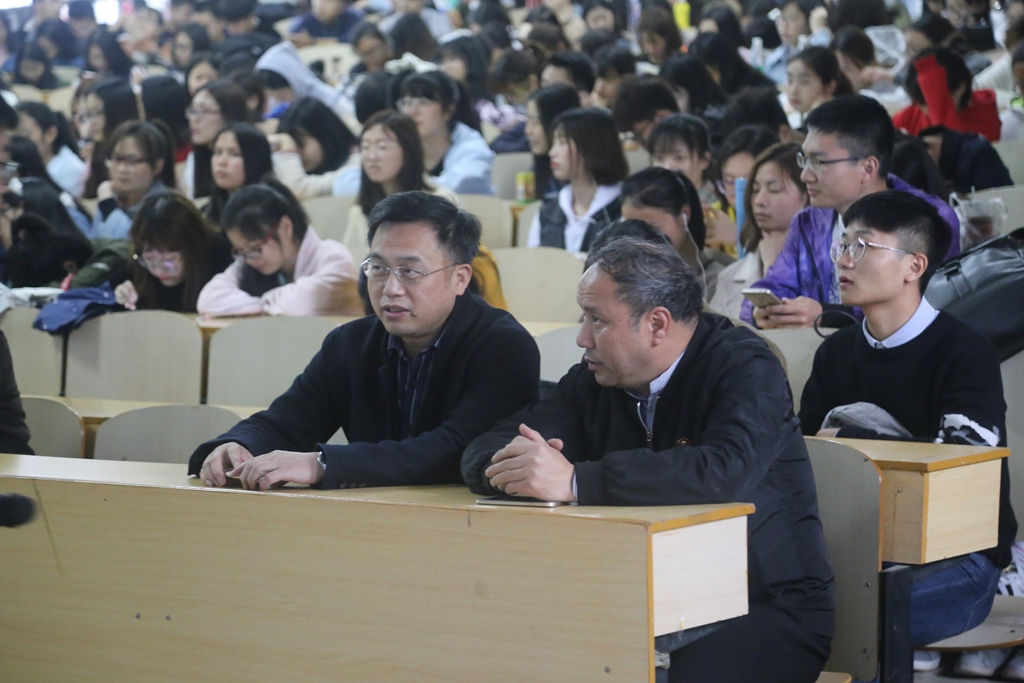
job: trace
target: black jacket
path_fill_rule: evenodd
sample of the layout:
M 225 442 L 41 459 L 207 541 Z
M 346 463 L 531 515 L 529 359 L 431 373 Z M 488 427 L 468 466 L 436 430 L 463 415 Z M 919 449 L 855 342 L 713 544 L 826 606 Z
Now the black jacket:
M 539 353 L 531 335 L 507 312 L 492 308 L 475 295 L 461 295 L 457 300 L 432 363 L 421 410 L 411 438 L 402 441 L 396 358 L 386 350 L 389 336 L 381 322 L 374 315 L 347 324 L 327 335 L 321 349 L 289 389 L 267 409 L 250 417 L 219 438 L 201 445 L 190 458 L 189 474 L 198 474 L 207 455 L 218 445 L 236 441 L 258 456 L 274 450 L 308 452 L 323 449 L 327 470 L 321 487 L 418 485 L 461 482 L 458 457 L 469 442 L 499 420 L 536 400 L 539 382 Z M 350 443 L 341 447 L 323 444 L 342 426 Z
M 13 365 L 8 343 L 4 334 L 0 330 L 0 452 L 18 454 L 34 454 L 28 443 L 30 438 L 13 369 Z
M 516 437 L 519 423 L 526 423 L 545 437 L 563 439 L 565 456 L 575 464 L 580 505 L 672 505 L 751 502 L 757 510 L 748 520 L 750 599 L 801 611 L 809 628 L 828 637 L 832 631 L 832 576 L 818 513 L 815 485 L 806 447 L 792 408 L 792 395 L 779 361 L 755 332 L 733 326 L 725 317 L 701 313 L 695 334 L 657 403 L 652 434 L 648 435 L 638 415 L 638 402 L 621 389 L 600 387 L 587 367 L 577 364 L 535 405 L 503 421 L 471 443 L 463 457 L 463 475 L 472 490 L 481 493 L 495 493 L 483 473 L 494 453 Z
M 540 238 L 540 246 L 551 247 L 566 249 L 565 229 L 567 218 L 559 203 L 559 193 L 556 191 L 544 197 L 542 206 L 539 210 Z M 608 226 L 618 220 L 621 216 L 621 199 L 617 196 L 613 201 L 597 212 L 590 218 L 586 233 L 581 245 L 581 251 L 586 252 L 597 235 Z
M 1013 185 L 1010 173 L 992 144 L 982 136 L 943 129 L 943 139 L 938 166 L 944 178 L 958 194 L 965 195 L 974 190 L 982 190 Z M 925 130 L 921 135 L 928 134 Z

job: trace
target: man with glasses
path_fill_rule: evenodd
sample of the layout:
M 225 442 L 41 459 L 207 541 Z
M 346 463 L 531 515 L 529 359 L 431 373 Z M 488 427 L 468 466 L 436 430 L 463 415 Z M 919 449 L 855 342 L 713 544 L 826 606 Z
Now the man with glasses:
M 811 375 L 802 393 L 800 420 L 805 435 L 848 438 L 884 439 L 996 447 L 1006 445 L 1005 407 L 997 352 L 989 340 L 947 313 L 935 310 L 922 295 L 928 281 L 947 252 L 951 238 L 949 226 L 927 201 L 906 192 L 884 191 L 854 202 L 844 216 L 845 229 L 829 250 L 837 269 L 842 304 L 861 308 L 864 322 L 835 332 L 817 350 Z M 911 594 L 911 640 L 917 648 L 960 633 L 981 623 L 990 609 L 1001 569 L 1011 563 L 1010 547 L 1016 535 L 1017 524 L 1009 500 L 1008 460 L 1003 459 L 998 545 L 988 550 L 924 566 L 917 571 Z M 916 659 L 920 669 L 927 654 L 933 669 L 938 666 L 938 654 L 921 653 Z
M 479 246 L 481 230 L 478 220 L 441 197 L 419 192 L 398 193 L 381 201 L 369 215 L 370 256 L 362 265 L 375 315 L 352 322 L 327 335 L 321 350 L 289 389 L 266 410 L 243 421 L 223 436 L 199 447 L 191 457 L 189 470 L 209 486 L 222 486 L 232 478 L 248 489 L 263 490 L 291 482 L 326 488 L 461 483 L 459 465 L 462 448 L 497 421 L 537 399 L 539 383 L 539 353 L 531 336 L 507 312 L 494 309 L 466 291 L 472 277 L 471 262 Z M 341 446 L 325 444 L 341 426 L 350 444 Z
M 799 161 L 811 204 L 793 218 L 783 251 L 763 279 L 754 284 L 754 288 L 768 288 L 782 300 L 781 304 L 756 309 L 750 301 L 743 302 L 741 318 L 762 328 L 809 327 L 824 313 L 834 311 L 842 313 L 825 316 L 822 322 L 828 326 L 840 326 L 860 312 L 842 307 L 837 271 L 829 257 L 829 247 L 844 231 L 842 215 L 859 198 L 887 190 L 906 192 L 923 198 L 936 208 L 952 229 L 952 237 L 946 257 L 959 253 L 959 222 L 954 211 L 939 198 L 923 193 L 888 172 L 894 145 L 895 130 L 888 114 L 876 100 L 858 95 L 837 98 L 814 109 L 807 117 L 808 132 Z

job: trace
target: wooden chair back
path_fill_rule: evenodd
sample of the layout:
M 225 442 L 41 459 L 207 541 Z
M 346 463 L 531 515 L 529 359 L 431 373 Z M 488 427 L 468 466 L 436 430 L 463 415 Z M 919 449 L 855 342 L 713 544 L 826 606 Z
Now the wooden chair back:
M 562 249 L 540 247 L 536 248 L 509 248 L 492 250 L 501 274 L 503 292 L 510 312 L 519 320 L 543 322 L 578 322 L 582 314 L 576 301 L 577 286 L 583 271 L 583 262 L 574 255 Z
M 269 406 L 272 401 L 286 390 L 319 350 L 325 337 L 338 326 L 336 320 L 320 317 L 260 317 L 236 322 L 217 332 L 210 340 L 209 350 L 207 402 L 216 405 L 238 405 Z
M 199 403 L 201 393 L 203 340 L 193 316 L 163 311 L 134 311 L 108 314 L 87 321 L 68 337 L 65 394 L 71 397 L 103 398 L 173 403 Z
M 814 356 L 823 339 L 811 328 L 801 328 L 799 329 L 779 329 L 759 330 L 760 334 L 779 349 L 785 358 L 784 364 L 793 394 L 794 402 L 794 412 L 799 413 L 801 395 L 812 370 Z M 822 333 L 829 334 L 830 330 L 822 329 Z
M 478 217 L 482 227 L 481 244 L 491 249 L 512 247 L 514 221 L 510 205 L 507 201 L 495 196 L 468 194 L 459 195 L 462 208 Z
M 30 432 L 29 444 L 36 455 L 55 457 L 78 458 L 84 457 L 85 429 L 83 418 L 73 409 L 59 401 L 44 397 L 22 396 L 21 400 L 26 416 L 26 423 Z
M 142 462 L 175 463 L 187 463 L 191 454 L 201 443 L 216 438 L 230 429 L 241 420 L 240 416 L 227 409 L 209 405 L 165 405 L 131 410 L 106 421 L 97 429 L 94 459 Z
M 60 395 L 62 391 L 64 346 L 65 341 L 63 335 L 51 335 L 32 327 L 39 310 L 28 308 L 12 308 L 0 314 L 0 327 L 7 339 L 12 358 L 14 372 L 20 393 L 28 394 L 49 395 Z
M 320 196 L 306 199 L 302 203 L 303 208 L 306 213 L 311 225 L 315 228 L 318 235 L 323 239 L 331 239 L 341 242 L 343 241 L 348 221 L 349 211 L 355 202 L 356 196 Z
M 576 345 L 576 338 L 579 332 L 579 326 L 570 326 L 544 333 L 535 337 L 541 356 L 541 365 L 540 380 L 545 381 L 558 382 L 572 366 L 580 362 L 583 354 L 583 349 Z

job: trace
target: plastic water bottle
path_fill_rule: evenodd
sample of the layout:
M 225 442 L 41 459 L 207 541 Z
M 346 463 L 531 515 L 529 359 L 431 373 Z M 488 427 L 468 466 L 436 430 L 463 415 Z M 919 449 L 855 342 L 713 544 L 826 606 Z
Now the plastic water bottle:
M 735 178 L 735 192 L 736 204 L 735 208 L 737 231 L 737 254 L 741 259 L 746 253 L 742 246 L 741 234 L 746 219 L 745 214 L 745 199 L 747 184 L 747 178 L 743 177 Z
M 759 71 L 764 71 L 765 63 L 765 54 L 763 40 L 761 37 L 754 36 L 751 40 L 750 64 Z

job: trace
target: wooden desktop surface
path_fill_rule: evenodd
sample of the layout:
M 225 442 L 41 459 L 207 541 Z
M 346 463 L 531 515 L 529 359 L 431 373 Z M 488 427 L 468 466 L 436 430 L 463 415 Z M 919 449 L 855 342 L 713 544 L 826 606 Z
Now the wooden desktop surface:
M 61 681 L 205 682 L 442 681 L 454 683 L 502 680 L 509 671 L 517 681 L 653 681 L 653 636 L 743 614 L 746 610 L 746 504 L 647 508 L 599 507 L 517 508 L 475 505 L 476 495 L 456 486 L 328 491 L 294 488 L 267 493 L 203 487 L 179 465 L 57 459 L 0 455 L 0 490 L 35 498 L 39 512 L 30 524 L 0 533 L 0 610 L 0 656 L 5 679 L 27 683 Z

